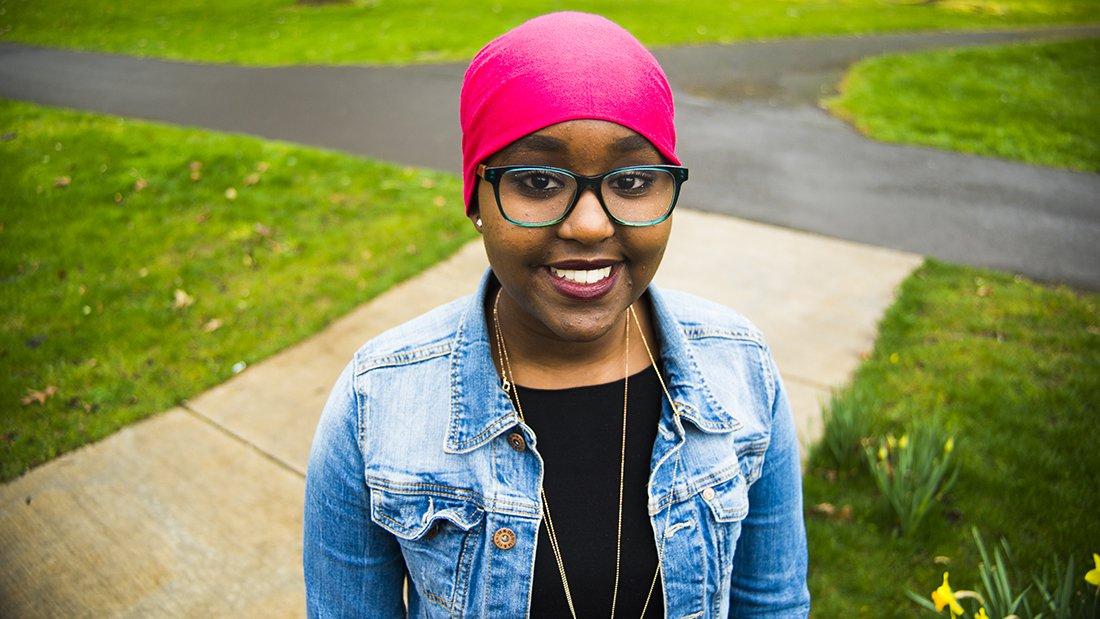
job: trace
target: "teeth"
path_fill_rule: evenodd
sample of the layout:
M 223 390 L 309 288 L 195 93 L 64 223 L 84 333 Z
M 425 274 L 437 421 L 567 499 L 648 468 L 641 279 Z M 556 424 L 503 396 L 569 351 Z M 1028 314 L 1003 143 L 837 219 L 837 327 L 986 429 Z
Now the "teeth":
M 566 270 L 550 267 L 551 272 L 556 277 L 583 284 L 591 284 L 602 280 L 610 276 L 612 268 L 611 266 L 605 268 L 590 270 Z

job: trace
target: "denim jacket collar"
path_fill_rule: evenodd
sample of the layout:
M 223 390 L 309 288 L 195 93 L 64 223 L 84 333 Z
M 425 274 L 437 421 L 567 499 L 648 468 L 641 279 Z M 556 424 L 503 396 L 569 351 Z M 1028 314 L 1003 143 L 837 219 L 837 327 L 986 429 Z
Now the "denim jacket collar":
M 444 448 L 446 453 L 464 453 L 472 451 L 519 422 L 510 399 L 502 389 L 491 357 L 489 333 L 484 311 L 485 295 L 496 276 L 488 268 L 463 313 L 455 338 L 450 365 L 451 391 L 451 412 Z M 647 289 L 653 310 L 654 326 L 660 341 L 660 364 L 670 395 L 675 403 L 679 417 L 689 420 L 703 432 L 722 433 L 735 430 L 742 425 L 714 396 L 697 364 L 693 350 L 672 307 L 659 288 L 651 284 Z

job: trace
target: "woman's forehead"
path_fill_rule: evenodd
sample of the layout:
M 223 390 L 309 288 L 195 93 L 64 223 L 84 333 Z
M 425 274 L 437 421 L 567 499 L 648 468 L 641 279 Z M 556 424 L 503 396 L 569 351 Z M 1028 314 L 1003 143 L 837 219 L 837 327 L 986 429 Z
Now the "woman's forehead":
M 580 119 L 555 124 L 544 128 L 518 139 L 499 151 L 494 159 L 521 157 L 527 155 L 556 155 L 564 157 L 578 154 L 603 155 L 613 159 L 632 154 L 659 154 L 653 145 L 642 135 L 624 126 L 608 121 L 588 119 Z

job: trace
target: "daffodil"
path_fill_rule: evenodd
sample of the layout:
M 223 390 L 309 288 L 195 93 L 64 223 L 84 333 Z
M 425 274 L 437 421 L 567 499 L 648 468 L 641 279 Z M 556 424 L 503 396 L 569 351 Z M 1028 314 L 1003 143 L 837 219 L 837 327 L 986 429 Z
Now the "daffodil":
M 879 450 L 877 455 L 879 460 L 884 460 L 886 459 L 888 454 L 887 450 L 885 446 L 880 446 Z
M 945 443 L 944 448 L 945 453 L 951 453 L 953 449 L 954 445 L 954 441 L 953 437 L 949 437 Z
M 979 611 L 975 616 L 975 619 L 989 619 L 989 616 L 988 616 L 984 607 L 981 607 Z
M 1087 572 L 1084 579 L 1089 583 L 1100 588 L 1100 554 L 1093 553 L 1093 557 L 1095 565 L 1095 568 Z
M 904 434 L 898 441 L 898 447 L 901 449 L 905 449 L 909 442 L 908 435 Z
M 892 449 L 896 448 L 897 444 L 897 440 L 893 434 L 888 434 L 887 438 L 887 442 L 888 448 L 892 450 Z
M 963 615 L 963 609 L 956 599 L 954 594 L 950 587 L 948 579 L 949 572 L 944 572 L 942 585 L 931 593 L 931 598 L 937 611 L 942 611 L 945 606 L 949 607 L 952 618 Z

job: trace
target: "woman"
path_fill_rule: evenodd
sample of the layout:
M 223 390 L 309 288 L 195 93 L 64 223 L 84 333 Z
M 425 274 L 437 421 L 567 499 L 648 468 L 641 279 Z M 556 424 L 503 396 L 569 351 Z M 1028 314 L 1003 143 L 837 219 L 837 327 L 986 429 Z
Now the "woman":
M 809 606 L 798 450 L 787 398 L 769 350 L 755 327 L 732 310 L 693 296 L 651 286 L 671 230 L 671 214 L 687 171 L 676 158 L 672 95 L 660 65 L 628 32 L 602 17 L 565 11 L 530 20 L 487 44 L 470 63 L 460 95 L 466 213 L 482 236 L 490 265 L 477 291 L 374 338 L 359 349 L 336 383 L 315 433 L 306 484 L 304 563 L 309 615 L 382 616 L 642 616 L 646 617 L 807 616 Z

